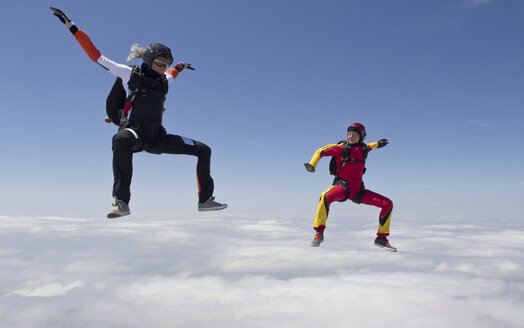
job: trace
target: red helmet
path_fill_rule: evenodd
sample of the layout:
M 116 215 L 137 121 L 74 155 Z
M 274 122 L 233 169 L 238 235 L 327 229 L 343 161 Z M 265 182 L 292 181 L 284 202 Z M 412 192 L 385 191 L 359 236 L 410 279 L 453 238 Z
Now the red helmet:
M 348 127 L 347 132 L 351 131 L 355 131 L 356 132 L 360 135 L 360 141 L 362 142 L 366 137 L 366 133 L 364 125 L 360 123 L 353 123 Z

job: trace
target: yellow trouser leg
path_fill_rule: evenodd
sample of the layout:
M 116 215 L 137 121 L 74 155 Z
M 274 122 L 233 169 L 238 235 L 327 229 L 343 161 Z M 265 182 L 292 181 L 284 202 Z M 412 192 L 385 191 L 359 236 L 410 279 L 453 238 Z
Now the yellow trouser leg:
M 392 210 L 390 210 L 384 217 L 380 217 L 379 220 L 379 225 L 378 229 L 377 234 L 380 234 L 389 235 L 390 221 L 392 213 Z
M 321 226 L 325 226 L 326 224 L 329 208 L 325 199 L 325 195 L 332 189 L 336 186 L 330 186 L 326 191 L 321 194 L 319 203 L 315 217 L 314 227 L 316 228 Z

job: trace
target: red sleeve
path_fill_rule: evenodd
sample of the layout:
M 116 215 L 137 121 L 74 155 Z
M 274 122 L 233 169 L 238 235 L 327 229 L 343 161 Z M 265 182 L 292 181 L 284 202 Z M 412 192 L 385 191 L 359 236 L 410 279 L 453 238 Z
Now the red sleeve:
M 335 156 L 342 153 L 344 146 L 342 145 L 335 145 L 334 147 L 330 147 L 323 150 L 322 149 L 321 155 L 322 157 L 327 156 Z
M 98 60 L 101 55 L 100 51 L 95 47 L 90 39 L 87 35 L 83 30 L 79 29 L 74 35 L 74 36 L 81 46 L 86 53 L 92 61 L 97 62 Z

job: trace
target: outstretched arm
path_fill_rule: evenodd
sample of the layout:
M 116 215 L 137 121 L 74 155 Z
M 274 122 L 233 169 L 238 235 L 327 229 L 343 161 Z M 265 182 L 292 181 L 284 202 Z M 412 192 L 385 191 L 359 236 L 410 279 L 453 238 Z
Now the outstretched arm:
M 132 68 L 126 65 L 120 64 L 113 61 L 102 55 L 98 49 L 94 45 L 91 40 L 83 30 L 79 29 L 73 21 L 62 11 L 56 8 L 50 7 L 53 12 L 53 14 L 59 18 L 61 22 L 65 24 L 91 60 L 97 63 L 116 76 L 120 77 L 124 82 L 128 81 L 131 74 Z
M 176 79 L 180 71 L 181 72 L 183 70 L 183 66 L 179 66 L 179 64 L 178 64 L 174 67 L 170 68 L 164 73 L 169 83 Z
M 366 144 L 367 145 L 369 150 L 375 149 L 377 148 L 381 148 L 387 145 L 388 144 L 388 140 L 386 139 L 381 139 L 377 142 Z
M 186 68 L 190 70 L 196 70 L 190 65 L 192 64 L 180 62 L 175 65 L 175 67 L 168 69 L 165 73 L 166 76 L 169 83 L 176 79 L 179 73 L 180 72 Z
M 332 156 L 336 155 L 341 152 L 341 149 L 340 144 L 331 144 L 320 148 L 315 152 L 309 163 L 305 163 L 304 165 L 306 169 L 310 172 L 314 172 L 317 164 L 323 156 Z
M 62 23 L 64 23 L 69 30 L 73 35 L 82 47 L 86 53 L 92 61 L 97 62 L 101 54 L 99 50 L 94 46 L 92 42 L 87 35 L 87 34 L 78 28 L 74 22 L 62 11 L 56 8 L 50 7 L 54 15 L 58 17 Z

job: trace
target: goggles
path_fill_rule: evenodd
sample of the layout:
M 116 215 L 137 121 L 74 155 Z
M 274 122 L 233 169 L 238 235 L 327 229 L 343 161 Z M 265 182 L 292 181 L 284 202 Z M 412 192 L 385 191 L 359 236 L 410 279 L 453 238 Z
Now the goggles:
M 153 62 L 154 64 L 163 69 L 167 68 L 167 67 L 171 64 L 167 62 L 159 59 L 154 59 Z

